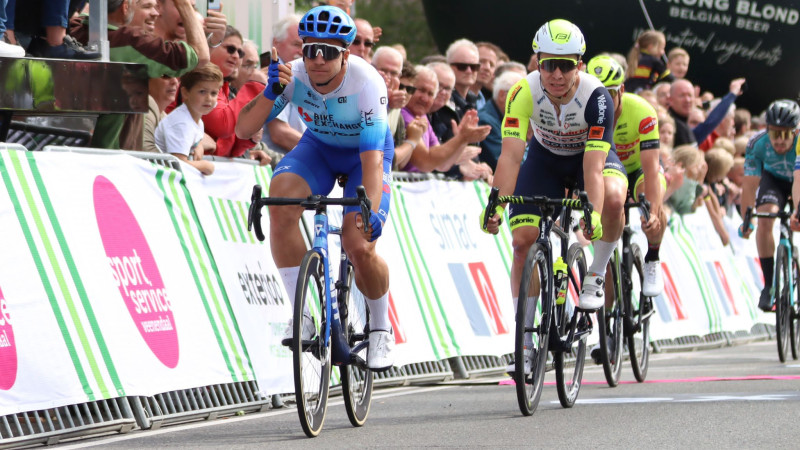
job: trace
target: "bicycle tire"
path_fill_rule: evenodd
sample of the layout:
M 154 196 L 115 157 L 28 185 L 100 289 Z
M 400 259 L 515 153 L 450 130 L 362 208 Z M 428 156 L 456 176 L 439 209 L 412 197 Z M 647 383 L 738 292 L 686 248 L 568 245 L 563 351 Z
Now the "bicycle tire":
M 609 264 L 609 269 L 606 273 L 611 274 L 613 302 L 610 309 L 607 305 L 609 301 L 606 297 L 606 304 L 597 311 L 600 350 L 602 365 L 607 384 L 611 387 L 616 387 L 620 380 L 623 349 L 623 330 L 624 308 L 620 293 L 620 254 L 616 248 Z M 608 289 L 605 294 L 608 295 Z
M 776 333 L 779 358 L 780 362 L 785 362 L 789 351 L 789 334 L 790 322 L 789 291 L 790 287 L 788 284 L 790 273 L 790 268 L 788 262 L 788 255 L 786 249 L 783 245 L 779 245 L 775 261 L 775 271 L 774 292 L 776 323 Z
M 640 383 L 645 381 L 649 365 L 650 346 L 649 341 L 649 330 L 650 314 L 652 310 L 652 298 L 644 296 L 641 291 L 644 277 L 642 253 L 638 245 L 634 243 L 631 246 L 631 254 L 633 263 L 630 276 L 631 289 L 624 294 L 626 299 L 626 310 L 628 314 L 628 323 L 632 327 L 639 323 L 639 317 L 644 317 L 639 328 L 626 334 L 627 344 L 631 364 L 635 379 Z
M 308 437 L 316 437 L 321 431 L 325 418 L 330 384 L 331 364 L 330 340 L 325 344 L 323 343 L 325 316 L 324 300 L 326 287 L 324 277 L 324 262 L 319 253 L 310 250 L 304 257 L 300 267 L 294 308 L 293 335 L 291 346 L 293 357 L 295 394 L 298 414 L 303 430 Z M 311 340 L 302 340 L 302 331 L 309 320 L 314 325 L 315 335 Z M 303 311 L 309 311 L 312 317 L 307 316 Z
M 547 255 L 547 249 L 542 245 L 538 243 L 532 245 L 528 253 L 522 275 L 516 312 L 515 341 L 515 368 L 513 376 L 516 386 L 516 390 L 519 407 L 523 415 L 529 416 L 534 413 L 538 405 L 542 390 L 546 367 L 549 341 L 551 313 L 553 308 L 552 287 L 552 266 Z M 535 333 L 533 337 L 534 345 L 532 352 L 530 377 L 525 372 L 525 333 Z M 533 308 L 534 314 L 533 329 L 526 329 L 525 322 L 525 313 L 528 308 Z M 538 282 L 538 290 L 533 289 Z M 534 298 L 538 299 L 531 302 L 527 301 Z
M 800 355 L 800 292 L 798 292 L 798 282 L 800 282 L 800 263 L 795 255 L 796 249 L 793 249 L 792 268 L 792 292 L 794 296 L 794 303 L 791 309 L 791 326 L 790 330 L 792 359 L 797 360 Z
M 555 352 L 554 361 L 559 401 L 564 408 L 571 408 L 577 399 L 581 385 L 586 354 L 586 341 L 587 335 L 573 342 L 570 352 L 562 351 Z M 556 317 L 562 339 L 570 332 L 571 314 L 578 314 L 575 308 L 583 279 L 587 270 L 585 256 L 582 245 L 575 243 L 570 246 L 567 255 L 567 264 L 569 268 L 569 283 L 566 300 L 563 305 L 556 305 Z M 573 369 L 571 373 L 564 373 L 569 368 Z
M 354 270 L 352 265 L 348 260 L 340 281 L 345 284 L 337 290 L 337 298 L 344 335 L 351 349 L 365 342 L 369 329 L 369 308 L 363 295 L 353 292 L 352 288 L 354 276 Z M 343 395 L 346 412 L 351 424 L 356 427 L 364 426 L 370 410 L 373 387 L 373 373 L 364 365 L 348 364 L 340 367 Z M 364 345 L 356 354 L 362 361 L 366 363 L 368 346 Z

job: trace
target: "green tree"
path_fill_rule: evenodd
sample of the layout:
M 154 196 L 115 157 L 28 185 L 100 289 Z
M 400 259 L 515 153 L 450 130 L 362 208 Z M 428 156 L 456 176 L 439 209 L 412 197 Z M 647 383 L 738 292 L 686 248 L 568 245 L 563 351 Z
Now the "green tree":
M 386 45 L 401 44 L 406 48 L 409 61 L 418 62 L 422 57 L 432 54 L 439 53 L 429 29 L 421 0 L 356 0 L 354 4 L 354 15 L 367 20 L 374 26 L 382 29 L 379 45 Z M 327 2 L 315 0 L 295 0 L 295 7 L 298 12 L 304 12 L 313 7 Z

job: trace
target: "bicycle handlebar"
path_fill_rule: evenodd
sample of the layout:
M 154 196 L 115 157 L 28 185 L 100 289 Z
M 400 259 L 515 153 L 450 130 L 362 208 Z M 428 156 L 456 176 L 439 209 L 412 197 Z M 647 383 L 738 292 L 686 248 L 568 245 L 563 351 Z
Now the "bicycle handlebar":
M 321 195 L 311 195 L 305 198 L 271 197 L 262 197 L 262 186 L 255 184 L 251 196 L 251 204 L 249 210 L 247 227 L 249 232 L 254 229 L 256 236 L 259 241 L 264 241 L 265 239 L 261 225 L 261 217 L 262 219 L 261 207 L 268 205 L 297 205 L 302 207 L 306 210 L 315 210 L 323 206 L 335 205 L 344 206 L 360 206 L 363 224 L 368 224 L 371 216 L 371 200 L 367 197 L 365 188 L 361 185 L 356 187 L 356 191 L 357 197 L 331 198 Z
M 489 196 L 484 216 L 484 228 L 488 227 L 488 221 L 494 214 L 497 206 L 503 203 L 528 204 L 533 204 L 539 206 L 562 206 L 574 209 L 583 209 L 584 215 L 584 221 L 588 228 L 588 231 L 591 235 L 591 216 L 593 209 L 593 205 L 589 202 L 587 193 L 584 191 L 580 191 L 578 199 L 566 198 L 554 199 L 544 196 L 499 196 L 499 188 L 493 186 Z

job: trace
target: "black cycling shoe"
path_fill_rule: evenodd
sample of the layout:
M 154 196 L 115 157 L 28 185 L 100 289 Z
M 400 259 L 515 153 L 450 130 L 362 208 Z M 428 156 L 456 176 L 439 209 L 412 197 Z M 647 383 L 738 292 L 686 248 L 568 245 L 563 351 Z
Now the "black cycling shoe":
M 762 311 L 767 312 L 772 312 L 772 296 L 770 287 L 765 287 L 761 293 L 759 302 L 758 306 Z

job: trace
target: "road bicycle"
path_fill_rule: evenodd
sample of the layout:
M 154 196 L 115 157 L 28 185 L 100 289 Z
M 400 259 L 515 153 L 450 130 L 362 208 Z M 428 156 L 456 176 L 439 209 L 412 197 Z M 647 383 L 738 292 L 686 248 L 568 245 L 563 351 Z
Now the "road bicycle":
M 791 202 L 787 202 L 788 209 L 775 213 L 767 213 L 755 212 L 752 207 L 747 207 L 743 220 L 743 230 L 752 227 L 752 218 L 778 218 L 780 222 L 780 239 L 776 250 L 774 274 L 773 278 L 772 303 L 776 317 L 776 334 L 779 360 L 785 363 L 791 345 L 791 357 L 796 360 L 800 351 L 800 298 L 794 298 L 800 294 L 797 283 L 800 278 L 797 251 L 793 244 L 793 233 L 789 225 L 792 212 Z
M 520 410 L 526 416 L 532 415 L 538 406 L 546 370 L 548 352 L 552 352 L 559 399 L 562 406 L 568 408 L 574 405 L 580 389 L 586 352 L 586 341 L 592 330 L 591 312 L 573 307 L 587 269 L 583 248 L 577 243 L 569 244 L 573 210 L 583 210 L 584 223 L 591 224 L 591 213 L 593 208 L 585 192 L 580 192 L 577 198 L 552 199 L 544 196 L 499 196 L 498 188 L 492 188 L 485 211 L 484 228 L 498 205 L 505 203 L 537 205 L 541 211 L 540 234 L 528 252 L 522 275 L 517 305 L 515 335 L 515 367 L 512 375 L 516 385 L 517 398 Z M 553 245 L 550 237 L 551 231 L 560 239 L 560 251 L 554 262 L 553 258 Z M 558 226 L 553 219 L 556 208 L 562 208 Z M 526 347 L 526 336 L 534 343 L 531 349 Z M 530 371 L 526 371 L 525 357 L 531 361 Z M 533 315 L 532 327 L 530 317 L 526 326 L 526 315 Z M 568 292 L 572 298 L 567 300 Z
M 597 312 L 600 354 L 596 363 L 602 363 L 605 377 L 609 386 L 614 387 L 619 383 L 624 350 L 627 346 L 634 375 L 638 382 L 644 382 L 647 373 L 649 360 L 649 318 L 655 312 L 652 298 L 644 296 L 642 289 L 644 277 L 642 252 L 638 244 L 631 241 L 634 233 L 630 225 L 630 208 L 638 208 L 642 217 L 647 221 L 650 215 L 650 205 L 642 192 L 636 202 L 626 202 L 625 207 L 625 225 L 622 236 L 622 255 L 617 247 L 610 261 L 607 279 L 611 280 L 611 285 L 606 290 L 606 304 Z
M 290 347 L 292 351 L 295 392 L 298 413 L 303 430 L 308 437 L 316 437 L 321 431 L 326 415 L 332 365 L 339 365 L 345 406 L 349 420 L 353 426 L 363 426 L 370 411 L 373 385 L 373 375 L 366 363 L 367 358 L 369 329 L 369 310 L 363 295 L 354 295 L 351 289 L 354 277 L 353 267 L 343 248 L 341 252 L 338 277 L 334 284 L 330 274 L 328 235 L 341 235 L 341 228 L 331 225 L 328 220 L 327 207 L 332 205 L 349 206 L 360 206 L 363 223 L 369 223 L 371 203 L 363 186 L 356 187 L 357 198 L 334 199 L 319 195 L 312 195 L 306 198 L 262 197 L 261 185 L 254 185 L 248 217 L 248 230 L 254 229 L 256 237 L 262 242 L 265 238 L 261 224 L 261 208 L 266 205 L 299 205 L 305 209 L 315 211 L 313 246 L 305 255 L 300 266 L 293 315 L 293 335 Z

